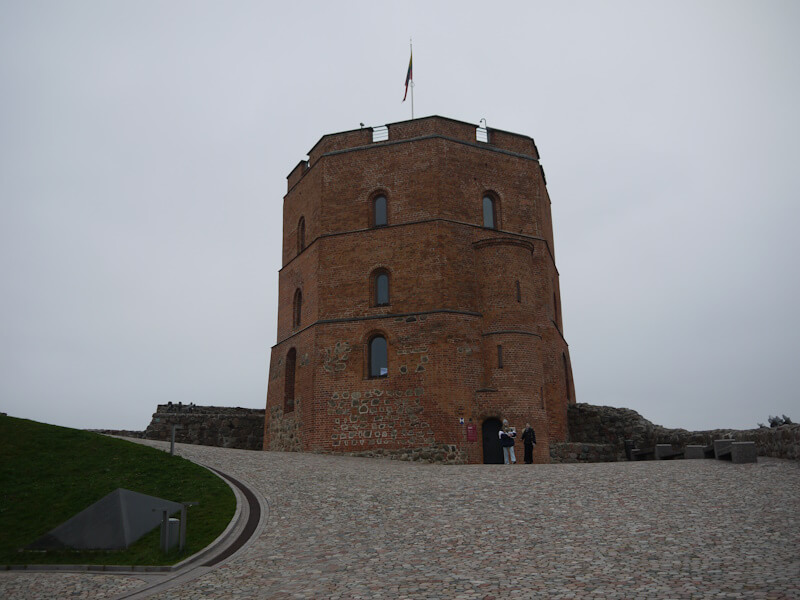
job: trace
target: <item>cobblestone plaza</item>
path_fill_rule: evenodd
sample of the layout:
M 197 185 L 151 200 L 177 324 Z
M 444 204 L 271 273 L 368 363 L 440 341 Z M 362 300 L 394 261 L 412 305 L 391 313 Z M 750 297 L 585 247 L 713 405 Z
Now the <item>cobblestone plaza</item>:
M 179 445 L 179 454 L 225 472 L 246 483 L 265 499 L 269 514 L 262 532 L 228 561 L 194 579 L 151 595 L 155 598 L 199 599 L 204 598 L 462 598 L 800 598 L 800 462 L 760 457 L 758 464 L 735 465 L 713 460 L 688 460 L 584 464 L 443 466 L 386 460 L 293 453 L 261 452 Z M 125 575 L 0 571 L 0 598 L 111 598 L 124 596 L 163 575 Z M 146 442 L 164 448 L 162 442 Z

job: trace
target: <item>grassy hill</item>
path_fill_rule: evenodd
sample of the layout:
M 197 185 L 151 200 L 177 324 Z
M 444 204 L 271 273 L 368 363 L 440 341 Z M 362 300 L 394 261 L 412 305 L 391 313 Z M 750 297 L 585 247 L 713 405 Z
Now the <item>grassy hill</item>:
M 227 526 L 235 511 L 235 496 L 226 483 L 207 470 L 185 459 L 151 448 L 85 431 L 54 426 L 0 415 L 0 564 L 30 564 L 37 563 L 133 565 L 152 564 L 172 564 L 200 550 L 214 540 Z M 158 528 L 124 551 L 67 551 L 41 552 L 19 551 L 23 547 L 119 487 L 177 502 L 197 501 L 200 505 L 191 507 L 188 514 L 187 547 L 183 553 L 160 554 Z

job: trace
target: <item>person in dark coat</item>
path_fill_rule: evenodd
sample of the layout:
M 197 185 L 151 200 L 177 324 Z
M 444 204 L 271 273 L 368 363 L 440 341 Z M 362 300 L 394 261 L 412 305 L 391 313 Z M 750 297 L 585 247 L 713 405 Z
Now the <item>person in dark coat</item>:
M 522 434 L 522 439 L 524 446 L 524 462 L 527 464 L 533 464 L 533 449 L 536 443 L 536 439 L 535 432 L 529 423 L 526 423 L 526 427 Z

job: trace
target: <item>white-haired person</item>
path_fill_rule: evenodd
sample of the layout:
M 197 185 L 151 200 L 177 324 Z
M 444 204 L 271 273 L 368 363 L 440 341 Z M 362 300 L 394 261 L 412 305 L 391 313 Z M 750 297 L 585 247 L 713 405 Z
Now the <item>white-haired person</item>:
M 516 430 L 508 425 L 508 421 L 504 419 L 502 427 L 499 432 L 499 436 L 504 458 L 504 464 L 516 464 L 516 460 L 514 448 L 514 439 L 516 436 Z

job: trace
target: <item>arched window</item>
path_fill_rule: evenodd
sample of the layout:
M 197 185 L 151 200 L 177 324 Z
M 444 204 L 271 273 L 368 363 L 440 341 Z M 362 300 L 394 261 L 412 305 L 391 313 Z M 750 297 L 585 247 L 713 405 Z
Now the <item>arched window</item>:
M 496 229 L 496 211 L 495 202 L 493 198 L 487 195 L 483 199 L 483 225 L 485 228 Z
M 386 226 L 388 222 L 387 219 L 387 202 L 386 197 L 382 195 L 378 195 L 373 200 L 373 226 L 376 227 Z
M 517 280 L 515 284 L 516 297 L 516 301 L 519 303 L 521 302 L 521 289 L 519 280 Z
M 297 231 L 297 253 L 300 254 L 305 247 L 305 222 L 304 217 L 301 217 L 298 224 Z
M 302 291 L 298 288 L 295 293 L 294 297 L 293 310 L 293 327 L 297 327 L 301 325 L 302 303 Z
M 373 306 L 384 306 L 390 304 L 389 285 L 389 275 L 387 271 L 383 269 L 379 269 L 371 275 L 372 283 L 371 298 Z
M 388 376 L 388 346 L 385 337 L 379 334 L 371 338 L 368 345 L 369 358 L 369 377 L 374 378 Z
M 294 410 L 295 398 L 295 384 L 296 350 L 292 347 L 287 354 L 285 368 L 284 402 L 284 413 L 292 412 Z

